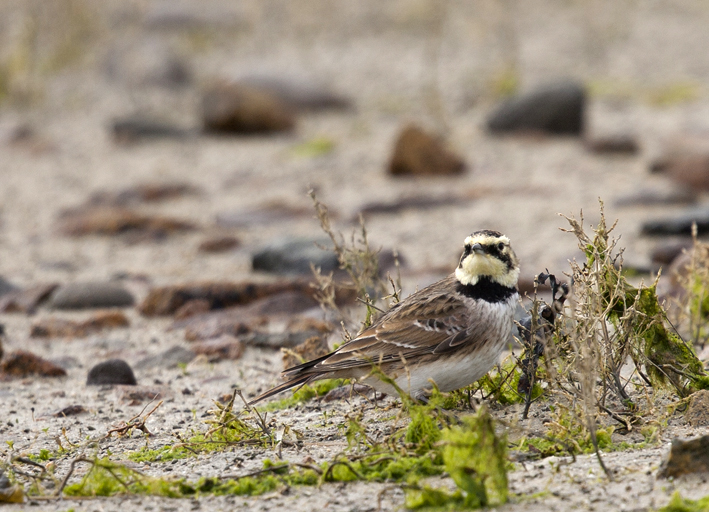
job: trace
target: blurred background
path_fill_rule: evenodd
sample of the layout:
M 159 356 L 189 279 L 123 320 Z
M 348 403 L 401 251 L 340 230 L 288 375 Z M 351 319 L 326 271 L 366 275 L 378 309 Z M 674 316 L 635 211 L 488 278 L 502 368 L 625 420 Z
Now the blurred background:
M 457 262 L 464 236 L 480 228 L 498 229 L 508 235 L 521 259 L 525 283 L 545 268 L 560 275 L 579 252 L 574 237 L 558 229 L 569 225 L 559 213 L 598 222 L 601 197 L 610 223 L 617 219 L 627 265 L 645 272 L 667 264 L 688 244 L 691 222 L 698 221 L 701 232 L 709 227 L 709 4 L 701 1 L 520 0 L 488 1 L 398 0 L 323 1 L 313 0 L 176 1 L 172 0 L 5 0 L 0 3 L 0 275 L 17 283 L 107 279 L 123 275 L 159 284 L 189 280 L 235 280 L 250 275 L 309 273 L 307 260 L 328 267 L 312 244 L 322 236 L 307 193 L 311 187 L 329 208 L 333 228 L 349 236 L 363 214 L 372 246 L 399 250 L 409 291 L 449 273 Z

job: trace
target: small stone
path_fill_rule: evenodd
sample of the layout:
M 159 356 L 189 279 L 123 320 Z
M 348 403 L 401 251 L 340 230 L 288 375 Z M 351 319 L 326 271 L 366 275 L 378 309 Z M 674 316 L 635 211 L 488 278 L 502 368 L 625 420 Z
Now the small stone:
M 693 242 L 687 239 L 686 241 L 670 242 L 663 243 L 653 248 L 650 255 L 651 262 L 660 265 L 665 266 L 669 265 L 678 257 L 693 246 Z
M 352 102 L 347 98 L 332 91 L 324 85 L 303 77 L 294 77 L 259 75 L 241 77 L 238 82 L 269 93 L 276 97 L 291 108 L 301 111 L 344 110 L 351 108 Z
M 667 457 L 663 462 L 657 476 L 664 478 L 675 477 L 687 474 L 696 473 L 704 473 L 709 472 L 709 434 L 704 436 L 688 440 L 676 439 L 672 439 L 670 451 Z
M 650 167 L 651 172 L 661 172 L 680 184 L 700 190 L 709 190 L 709 151 L 705 152 L 698 152 L 688 151 L 687 153 L 666 155 L 651 164 Z
M 322 248 L 332 246 L 332 242 L 327 238 L 318 239 L 285 237 L 274 241 L 256 251 L 252 257 L 252 270 L 278 274 L 303 275 L 312 275 L 312 266 L 320 269 L 325 274 L 339 269 L 339 261 L 335 252 Z
M 325 338 L 321 336 L 314 336 L 305 340 L 305 342 L 290 349 L 282 349 L 283 355 L 283 366 L 284 370 L 318 358 L 331 352 L 329 347 Z
M 579 135 L 583 132 L 586 100 L 586 93 L 583 85 L 578 83 L 565 81 L 548 85 L 523 95 L 514 98 L 502 104 L 488 117 L 487 124 L 489 130 L 494 133 L 525 132 L 540 132 L 559 135 L 565 134 L 572 135 Z
M 175 345 L 160 353 L 152 356 L 149 356 L 139 361 L 135 366 L 137 369 L 158 368 L 173 368 L 183 364 L 187 364 L 194 359 L 196 354 L 193 350 L 187 349 L 179 345 Z
M 291 291 L 298 291 L 312 296 L 312 289 L 309 282 L 298 280 L 282 280 L 274 283 L 263 283 L 248 281 L 232 283 L 226 282 L 199 282 L 155 288 L 151 290 L 138 308 L 142 315 L 149 316 L 170 315 L 189 302 L 196 300 L 205 300 L 209 302 L 209 310 L 227 308 L 231 306 L 244 305 L 265 297 Z
M 0 276 L 0 296 L 1 296 L 5 295 L 11 292 L 14 292 L 19 290 L 19 288 L 8 281 L 4 278 L 5 277 Z
M 228 335 L 223 335 L 218 338 L 195 343 L 191 345 L 192 350 L 197 354 L 207 356 L 210 362 L 216 362 L 222 360 L 236 360 L 242 357 L 244 350 L 244 346 L 239 340 L 232 336 Z
M 268 133 L 290 131 L 295 127 L 295 117 L 291 108 L 269 92 L 252 86 L 224 81 L 220 81 L 211 85 L 204 91 L 202 99 L 202 117 L 203 127 L 206 132 L 243 134 Z
M 634 136 L 626 134 L 613 134 L 611 135 L 590 137 L 585 140 L 585 145 L 588 150 L 594 153 L 607 154 L 620 154 L 633 155 L 639 153 L 639 144 Z
M 457 175 L 463 173 L 466 167 L 465 162 L 446 148 L 441 141 L 425 132 L 417 126 L 409 125 L 402 130 L 398 138 L 388 167 L 389 173 L 396 176 L 407 175 L 429 176 L 444 175 Z
M 118 284 L 109 282 L 77 282 L 60 286 L 52 295 L 49 302 L 49 306 L 55 309 L 61 309 L 65 310 L 74 309 L 108 308 L 111 307 L 129 307 L 134 305 L 134 297 L 122 286 Z
M 130 324 L 127 318 L 122 312 L 116 311 L 102 311 L 94 314 L 88 319 L 84 321 L 76 321 L 53 318 L 42 319 L 34 323 L 31 328 L 30 337 L 39 337 L 43 338 L 60 337 L 79 338 L 108 329 L 120 327 L 128 327 Z
M 72 405 L 63 408 L 56 412 L 51 415 L 54 417 L 60 417 L 58 418 L 64 417 L 73 416 L 81 414 L 88 412 L 84 406 L 80 405 Z
M 197 229 L 193 223 L 167 217 L 151 216 L 137 213 L 127 209 L 107 206 L 89 206 L 64 211 L 58 218 L 58 230 L 63 234 L 70 236 L 100 235 L 113 236 L 128 234 L 139 235 L 147 238 L 160 239 L 172 234 Z
M 207 239 L 201 242 L 198 248 L 199 252 L 210 253 L 217 253 L 229 251 L 239 246 L 240 244 L 239 240 L 235 237 L 231 236 L 224 236 L 220 237 L 215 237 Z
M 361 207 L 356 215 L 353 216 L 352 221 L 356 223 L 361 215 L 368 219 L 371 215 L 392 214 L 398 214 L 402 211 L 407 210 L 412 210 L 419 211 L 471 203 L 471 199 L 467 197 L 449 194 L 440 196 L 416 195 L 402 197 L 393 201 L 382 201 L 370 202 Z
M 686 420 L 694 427 L 705 427 L 709 426 L 709 390 L 699 390 L 692 394 L 687 412 L 685 414 Z
M 89 385 L 110 385 L 115 384 L 138 385 L 132 369 L 124 360 L 118 359 L 112 359 L 100 363 L 91 368 L 88 374 L 86 384 Z
M 33 375 L 45 377 L 51 377 L 66 376 L 67 374 L 65 370 L 46 360 L 30 352 L 20 350 L 7 355 L 0 364 L 0 376 L 8 378 L 21 378 Z
M 87 203 L 97 205 L 122 206 L 143 203 L 156 203 L 191 196 L 198 196 L 202 191 L 197 187 L 191 184 L 182 182 L 174 183 L 145 183 L 126 188 L 115 192 L 103 191 L 93 193 Z
M 126 118 L 117 119 L 112 122 L 111 131 L 114 141 L 118 144 L 131 144 L 143 141 L 147 141 L 159 139 L 179 139 L 184 138 L 190 135 L 189 131 L 162 121 L 149 119 L 142 117 L 128 117 Z
M 0 297 L 0 312 L 7 313 L 22 312 L 20 313 L 30 314 L 34 313 L 39 305 L 47 299 L 50 295 L 59 285 L 55 283 L 41 284 L 32 286 L 28 288 L 12 291 Z
M 705 208 L 694 208 L 676 216 L 670 218 L 658 219 L 644 222 L 641 229 L 642 234 L 655 236 L 662 235 L 691 235 L 693 222 L 697 224 L 698 235 L 703 235 L 709 232 L 709 209 Z

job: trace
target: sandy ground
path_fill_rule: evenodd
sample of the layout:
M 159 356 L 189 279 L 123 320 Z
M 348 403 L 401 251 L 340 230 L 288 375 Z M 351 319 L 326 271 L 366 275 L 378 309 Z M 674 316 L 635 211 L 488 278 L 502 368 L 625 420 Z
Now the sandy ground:
M 28 64 L 19 66 L 18 83 L 33 93 L 22 99 L 12 96 L 0 108 L 0 275 L 18 285 L 108 279 L 121 273 L 139 298 L 151 286 L 197 280 L 239 280 L 253 277 L 249 258 L 256 247 L 285 234 L 317 235 L 318 223 L 307 216 L 266 225 L 228 230 L 242 241 L 240 249 L 215 256 L 197 253 L 198 243 L 214 232 L 216 215 L 274 202 L 309 208 L 308 189 L 312 186 L 337 215 L 335 227 L 349 233 L 352 215 L 365 204 L 413 194 L 469 196 L 468 203 L 370 217 L 366 223 L 373 244 L 397 248 L 410 264 L 408 290 L 457 263 L 461 241 L 474 229 L 496 228 L 510 237 L 528 277 L 546 268 L 561 275 L 578 252 L 574 238 L 558 229 L 568 224 L 557 214 L 578 215 L 581 210 L 592 224 L 598 220 L 598 198 L 604 198 L 608 219 L 617 219 L 627 262 L 646 267 L 651 247 L 667 242 L 639 237 L 641 221 L 681 210 L 678 206 L 617 207 L 615 200 L 645 187 L 663 190 L 671 185 L 665 178 L 647 174 L 647 164 L 668 137 L 709 130 L 709 54 L 704 52 L 709 9 L 703 2 L 618 5 L 613 2 L 423 2 L 254 2 L 178 3 L 190 21 L 187 29 L 161 27 L 153 21 L 170 3 L 63 0 L 54 11 L 41 9 L 39 2 L 2 3 L 0 32 L 9 56 L 21 54 L 24 35 L 33 25 L 43 29 Z M 167 331 L 168 320 L 147 319 L 128 309 L 132 327 L 80 340 L 35 340 L 28 337 L 31 321 L 57 313 L 41 310 L 36 317 L 0 315 L 7 332 L 5 351 L 24 348 L 51 359 L 72 358 L 68 377 L 58 380 L 27 379 L 0 386 L 0 438 L 27 452 L 56 447 L 53 439 L 64 427 L 73 442 L 98 434 L 139 412 L 141 406 L 127 406 L 116 389 L 86 388 L 85 373 L 97 360 L 120 356 L 132 364 L 176 344 L 187 346 L 182 331 Z M 198 126 L 199 83 L 213 76 L 237 76 L 260 71 L 317 78 L 356 101 L 354 112 L 303 115 L 294 135 L 257 138 L 193 137 L 123 146 L 114 143 L 107 128 L 114 117 L 148 113 L 188 128 Z M 688 477 L 671 482 L 655 479 L 656 471 L 670 438 L 707 433 L 672 418 L 657 448 L 605 456 L 618 481 L 609 484 L 592 457 L 519 463 L 510 475 L 514 500 L 500 510 L 648 510 L 665 504 L 675 489 L 692 498 L 709 494 L 706 478 Z M 643 150 L 637 156 L 600 156 L 589 153 L 577 138 L 492 138 L 482 129 L 485 117 L 497 100 L 494 84 L 510 68 L 524 89 L 558 77 L 573 76 L 594 86 L 587 119 L 590 134 L 629 133 L 637 137 Z M 81 204 L 93 192 L 152 182 L 192 182 L 204 193 L 140 209 L 170 215 L 200 224 L 201 230 L 155 243 L 96 237 L 74 239 L 62 236 L 54 227 L 59 210 Z M 172 432 L 198 425 L 214 399 L 238 385 L 251 393 L 277 382 L 281 354 L 250 348 L 242 360 L 212 364 L 196 361 L 184 369 L 152 369 L 136 372 L 141 385 L 163 387 L 169 397 L 148 423 L 157 446 L 171 442 Z M 168 500 L 140 497 L 37 503 L 36 510 L 179 510 L 247 508 L 257 510 L 375 510 L 379 492 L 392 486 L 356 483 L 289 490 L 286 495 Z M 411 119 L 446 134 L 449 145 L 469 163 L 470 171 L 459 178 L 390 179 L 384 171 L 398 129 Z M 345 446 L 335 425 L 351 407 L 372 408 L 358 398 L 351 404 L 310 405 L 276 416 L 304 430 L 332 414 L 331 424 L 311 436 L 301 452 L 284 452 L 290 460 L 325 457 Z M 168 472 L 191 477 L 259 468 L 266 453 L 227 453 L 176 463 Z M 151 57 L 175 53 L 194 70 L 194 85 L 174 90 L 144 83 Z M 55 71 L 43 71 L 64 29 L 68 42 L 79 46 L 81 56 Z M 335 151 L 315 158 L 297 156 L 292 148 L 322 135 L 335 142 Z M 652 92 L 679 85 L 691 88 L 691 98 L 662 105 L 647 99 Z M 45 415 L 71 404 L 82 404 L 91 412 L 78 418 L 56 419 Z M 11 143 L 9 134 L 20 124 L 28 124 L 35 134 L 29 143 Z M 145 440 L 137 437 L 101 445 L 116 452 L 139 448 Z M 383 495 L 384 509 L 401 508 L 404 495 L 395 489 Z M 157 474 L 169 470 L 155 463 L 140 469 Z

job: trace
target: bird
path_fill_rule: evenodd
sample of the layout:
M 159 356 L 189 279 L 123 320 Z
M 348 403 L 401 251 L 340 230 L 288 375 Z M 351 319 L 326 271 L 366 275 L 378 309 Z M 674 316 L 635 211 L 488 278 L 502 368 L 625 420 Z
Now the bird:
M 509 342 L 514 321 L 514 314 L 519 298 L 517 286 L 520 271 L 519 262 L 508 237 L 495 230 L 478 230 L 465 238 L 463 252 L 457 267 L 452 274 L 414 293 L 394 305 L 371 325 L 331 353 L 285 370 L 282 374 L 285 382 L 266 391 L 251 401 L 251 405 L 293 387 L 328 378 L 356 379 L 382 393 L 396 394 L 397 389 L 385 380 L 391 380 L 414 399 L 425 402 L 434 386 L 441 392 L 453 391 L 473 383 L 487 373 L 498 360 L 500 353 Z M 389 378 L 383 380 L 378 377 L 382 373 Z M 381 372 L 372 371 L 376 365 Z

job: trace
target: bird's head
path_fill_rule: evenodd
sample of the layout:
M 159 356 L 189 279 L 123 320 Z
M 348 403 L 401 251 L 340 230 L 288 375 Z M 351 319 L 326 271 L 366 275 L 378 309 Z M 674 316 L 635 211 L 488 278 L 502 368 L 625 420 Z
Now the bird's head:
M 457 280 L 464 285 L 475 285 L 483 277 L 487 277 L 492 281 L 507 287 L 516 287 L 519 275 L 519 263 L 507 237 L 497 231 L 481 230 L 473 233 L 465 239 L 465 248 L 455 273 Z

